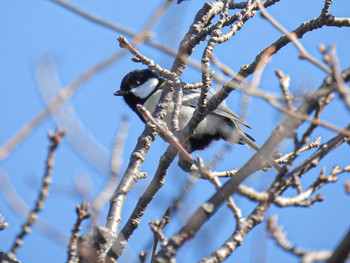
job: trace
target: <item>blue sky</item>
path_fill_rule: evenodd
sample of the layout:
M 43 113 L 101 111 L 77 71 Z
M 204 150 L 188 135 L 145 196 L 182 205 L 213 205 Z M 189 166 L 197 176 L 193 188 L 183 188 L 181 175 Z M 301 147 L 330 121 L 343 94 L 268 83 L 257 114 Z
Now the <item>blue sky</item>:
M 120 50 L 116 32 L 92 23 L 68 11 L 49 1 L 22 1 L 15 0 L 0 2 L 0 122 L 0 146 L 4 143 L 25 124 L 46 107 L 39 90 L 35 71 L 48 59 L 54 64 L 58 80 L 51 85 L 65 88 L 88 69 Z M 125 170 L 130 154 L 144 126 L 139 120 L 114 93 L 119 87 L 122 77 L 131 70 L 143 66 L 130 61 L 131 55 L 127 53 L 123 58 L 83 84 L 66 105 L 65 110 L 73 110 L 82 126 L 95 138 L 96 144 L 91 148 L 101 159 L 91 164 L 86 161 L 67 138 L 58 149 L 53 174 L 52 190 L 40 217 L 68 236 L 75 220 L 74 207 L 81 202 L 82 197 L 74 193 L 76 180 L 89 187 L 87 199 L 95 196 L 102 187 L 108 174 L 108 159 L 114 138 L 122 117 L 126 115 L 130 116 L 130 130 L 125 144 L 124 161 L 121 172 Z M 347 208 L 350 199 L 345 193 L 343 185 L 347 175 L 339 175 L 339 182 L 324 187 L 321 191 L 326 200 L 309 208 L 270 208 L 268 215 L 277 214 L 291 241 L 302 247 L 313 249 L 332 249 L 349 227 Z M 7 251 L 23 221 L 10 208 L 5 198 L 5 175 L 28 206 L 32 207 L 39 187 L 47 151 L 47 131 L 57 128 L 53 118 L 49 117 L 0 164 L 1 185 L 0 212 L 10 226 L 0 233 L 0 249 Z M 280 33 L 262 18 L 257 17 L 246 24 L 231 41 L 217 48 L 215 55 L 237 72 L 242 65 L 252 62 L 256 54 L 279 37 Z M 291 91 L 299 94 L 317 89 L 325 77 L 324 73 L 307 62 L 299 60 L 296 48 L 290 44 L 275 56 L 264 72 L 261 83 L 262 89 L 279 94 L 278 80 L 272 72 L 277 68 L 291 76 Z M 110 22 L 123 26 L 135 32 L 139 31 L 162 1 L 85 1 L 71 3 Z M 121 262 L 132 262 L 137 259 L 137 252 L 144 249 L 149 240 L 144 240 L 144 233 L 149 234 L 148 222 L 161 217 L 165 210 L 177 195 L 187 177 L 174 163 L 170 170 L 165 186 L 159 193 L 143 219 L 140 230 L 134 236 Z M 193 262 L 207 255 L 230 236 L 234 221 L 224 205 L 191 243 L 179 252 L 179 262 Z M 190 25 L 197 10 L 203 5 L 204 1 L 194 0 L 184 2 L 180 5 L 172 4 L 167 12 L 151 30 L 155 40 L 176 50 L 182 37 Z M 296 258 L 280 250 L 266 235 L 264 222 L 248 235 L 240 248 L 229 258 L 228 262 L 297 262 Z M 19 251 L 18 258 L 24 262 L 63 262 L 66 258 L 66 245 L 52 242 L 35 228 Z M 350 28 L 325 28 L 308 34 L 300 41 L 312 55 L 321 59 L 316 47 L 320 43 L 336 46 L 342 69 L 348 67 Z M 301 1 L 282 1 L 268 11 L 290 31 L 302 22 L 318 16 L 324 1 L 305 0 Z M 260 99 L 253 97 L 246 120 L 254 128 L 250 133 L 261 146 L 272 130 L 284 117 Z M 169 236 L 176 231 L 194 210 L 215 191 L 207 181 L 197 183 L 183 205 L 183 209 L 166 229 L 165 234 Z M 148 173 L 148 178 L 137 183 L 128 198 L 124 211 L 126 219 L 153 175 L 159 158 L 166 146 L 159 137 L 149 153 L 153 158 L 147 159 L 141 170 Z M 302 181 L 307 187 L 325 165 L 329 171 L 335 163 L 343 167 L 349 164 L 349 147 L 343 145 L 327 158 Z M 322 119 L 340 128 L 348 124 L 348 112 L 337 97 L 324 112 Z M 220 163 L 217 169 L 222 170 L 238 166 L 248 160 L 253 153 L 244 147 L 236 145 L 230 153 L 230 158 Z M 163 67 L 170 68 L 173 58 L 146 45 L 142 45 L 137 49 Z M 272 179 L 273 172 L 253 175 L 246 183 L 260 190 L 266 189 Z M 339 17 L 350 15 L 350 7 L 346 0 L 338 0 L 332 5 L 331 13 Z M 187 68 L 181 79 L 186 82 L 198 81 L 201 73 L 191 68 Z M 241 93 L 237 90 L 226 100 L 229 107 L 238 112 Z M 334 136 L 334 132 L 319 127 L 311 139 L 321 136 L 323 143 Z M 236 201 L 246 216 L 254 207 L 254 203 L 238 197 Z M 219 142 L 208 149 L 198 154 L 208 161 L 223 144 Z M 285 154 L 293 148 L 292 141 L 285 141 L 279 148 Z M 199 62 L 203 45 L 194 52 L 193 57 Z M 210 229 L 218 223 L 221 227 L 215 230 L 215 237 Z M 304 125 L 298 131 L 299 135 L 308 126 Z M 292 195 L 293 191 L 285 193 Z

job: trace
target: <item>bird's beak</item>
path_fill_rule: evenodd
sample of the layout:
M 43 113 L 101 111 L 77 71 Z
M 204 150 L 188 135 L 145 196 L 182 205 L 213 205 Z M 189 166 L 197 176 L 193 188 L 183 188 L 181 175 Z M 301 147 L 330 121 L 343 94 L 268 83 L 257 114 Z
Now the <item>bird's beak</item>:
M 130 92 L 127 91 L 119 90 L 115 92 L 114 95 L 117 96 L 123 96 L 128 94 Z

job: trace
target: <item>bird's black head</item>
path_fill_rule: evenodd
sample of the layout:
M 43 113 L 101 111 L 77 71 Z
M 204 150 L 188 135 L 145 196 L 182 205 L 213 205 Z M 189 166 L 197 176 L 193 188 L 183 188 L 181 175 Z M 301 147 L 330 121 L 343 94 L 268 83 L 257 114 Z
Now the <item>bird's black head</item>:
M 147 69 L 142 70 L 135 70 L 128 73 L 123 79 L 121 83 L 120 89 L 113 94 L 116 96 L 122 96 L 130 108 L 142 118 L 137 110 L 136 105 L 139 104 L 143 105 L 146 101 L 165 81 L 155 73 Z

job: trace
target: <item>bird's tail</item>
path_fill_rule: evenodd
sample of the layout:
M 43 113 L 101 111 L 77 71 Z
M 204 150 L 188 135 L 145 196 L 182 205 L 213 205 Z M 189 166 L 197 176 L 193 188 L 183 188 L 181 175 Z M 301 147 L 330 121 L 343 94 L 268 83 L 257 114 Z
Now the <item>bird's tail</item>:
M 253 138 L 249 135 L 245 133 L 244 132 L 244 136 L 241 136 L 242 143 L 246 145 L 250 148 L 256 152 L 258 152 L 260 149 L 260 147 L 255 143 Z M 280 173 L 282 172 L 282 169 L 274 159 L 270 156 L 268 156 L 266 160 L 267 163 L 273 167 Z

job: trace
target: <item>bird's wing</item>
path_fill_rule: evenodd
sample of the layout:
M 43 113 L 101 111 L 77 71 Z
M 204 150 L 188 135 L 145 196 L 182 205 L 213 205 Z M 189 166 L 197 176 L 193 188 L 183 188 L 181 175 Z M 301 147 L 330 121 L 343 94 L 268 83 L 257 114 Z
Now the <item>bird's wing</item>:
M 248 128 L 252 129 L 252 127 L 245 122 L 236 114 L 225 105 L 226 104 L 221 103 L 214 112 L 215 113 L 221 116 L 222 116 L 226 117 L 247 127 Z
M 212 113 L 216 114 L 223 117 L 230 119 L 235 122 L 237 122 L 251 129 L 252 127 L 250 126 L 246 123 L 236 114 L 232 111 L 223 103 L 221 103 Z M 184 106 L 188 106 L 196 108 L 200 94 L 200 92 L 196 90 L 184 90 L 184 94 L 182 102 Z M 209 94 L 206 99 L 207 103 L 210 100 L 211 96 Z

